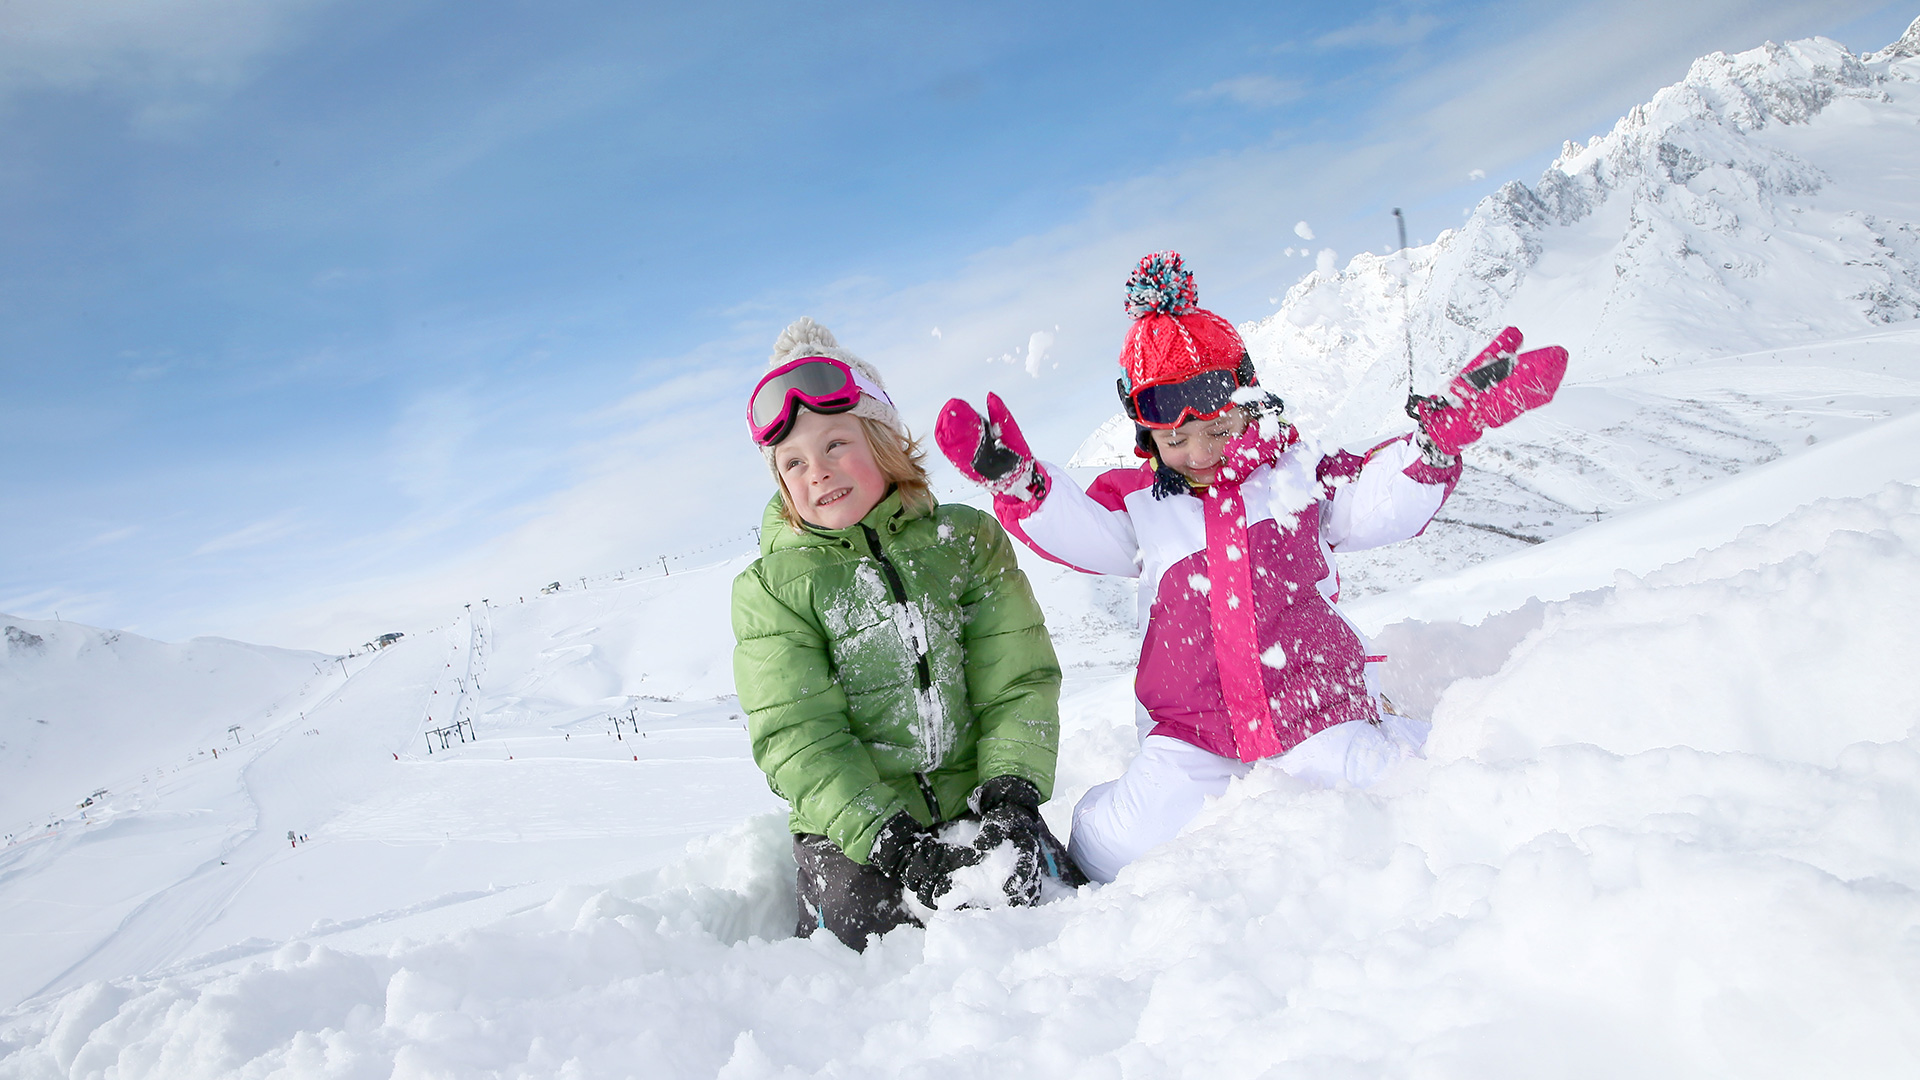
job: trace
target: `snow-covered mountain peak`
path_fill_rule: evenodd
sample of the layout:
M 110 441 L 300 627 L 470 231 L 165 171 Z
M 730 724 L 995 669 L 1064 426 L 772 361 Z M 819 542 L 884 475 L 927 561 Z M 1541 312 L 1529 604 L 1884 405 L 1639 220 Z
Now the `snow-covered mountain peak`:
M 1920 18 L 1916 18 L 1900 39 L 1881 50 L 1865 58 L 1870 62 L 1882 62 L 1916 57 L 1920 55 Z
M 1696 223 L 1725 230 L 1739 224 L 1738 202 L 1772 213 L 1775 196 L 1817 193 L 1829 178 L 1821 169 L 1782 148 L 1743 137 L 1775 125 L 1808 124 L 1839 97 L 1886 103 L 1891 100 L 1869 68 L 1835 41 L 1816 38 L 1779 45 L 1771 43 L 1739 54 L 1714 53 L 1695 61 L 1685 80 L 1659 91 L 1649 103 L 1635 107 L 1608 133 L 1581 145 L 1570 140 L 1534 190 L 1512 181 L 1493 198 L 1509 207 L 1503 217 L 1569 227 L 1591 214 L 1617 192 L 1626 191 L 1655 202 L 1670 196 L 1663 189 L 1686 189 L 1727 213 L 1695 215 Z M 1692 181 L 1719 168 L 1746 181 L 1731 187 L 1710 184 L 1702 191 Z
M 1243 328 L 1259 365 L 1304 420 L 1326 426 L 1337 437 L 1363 437 L 1398 413 L 1394 400 L 1406 393 L 1406 320 L 1410 321 L 1417 382 L 1430 387 L 1506 323 L 1519 324 L 1534 340 L 1562 342 L 1575 352 L 1575 380 L 1621 375 L 1667 364 L 1857 334 L 1920 316 L 1920 238 L 1911 222 L 1915 208 L 1887 165 L 1920 154 L 1920 104 L 1908 90 L 1911 60 L 1884 52 L 1865 62 L 1831 39 L 1816 38 L 1699 58 L 1686 75 L 1585 144 L 1570 142 L 1533 188 L 1514 180 L 1481 202 L 1464 225 L 1403 256 L 1360 255 L 1334 275 L 1316 271 L 1292 288 L 1277 314 Z
M 1671 119 L 1681 121 L 1712 118 L 1737 131 L 1750 132 L 1766 127 L 1770 122 L 1807 123 L 1837 96 L 1878 96 L 1873 89 L 1874 78 L 1862 61 L 1836 41 L 1817 37 L 1780 45 L 1771 42 L 1739 54 L 1712 53 L 1695 61 L 1685 80 L 1656 94 L 1652 102 L 1628 115 L 1630 121 L 1637 114 L 1657 124 L 1663 110 L 1672 109 Z

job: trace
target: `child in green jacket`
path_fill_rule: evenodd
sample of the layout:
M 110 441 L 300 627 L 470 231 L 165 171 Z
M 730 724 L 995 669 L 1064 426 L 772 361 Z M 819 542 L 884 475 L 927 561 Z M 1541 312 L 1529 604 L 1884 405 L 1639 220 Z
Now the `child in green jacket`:
M 799 936 L 824 927 L 852 948 L 863 949 L 869 936 L 948 907 L 1036 903 L 1047 877 L 1074 885 L 1083 881 L 1037 811 L 1051 793 L 1057 750 L 1060 673 L 1040 609 L 1002 528 L 991 515 L 967 506 L 935 504 L 918 453 L 873 367 L 839 347 L 832 333 L 803 317 L 784 330 L 749 405 L 750 429 L 778 481 L 761 532 L 761 556 L 734 583 L 735 682 L 748 719 L 753 753 L 775 793 L 789 802 L 798 869 Z

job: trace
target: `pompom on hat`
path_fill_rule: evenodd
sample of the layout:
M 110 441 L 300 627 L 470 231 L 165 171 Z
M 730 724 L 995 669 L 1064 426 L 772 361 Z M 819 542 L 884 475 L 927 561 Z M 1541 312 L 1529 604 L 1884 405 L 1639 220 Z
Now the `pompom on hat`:
M 1199 306 L 1192 273 L 1185 268 L 1181 254 L 1170 250 L 1145 255 L 1127 279 L 1125 309 L 1133 319 L 1119 359 L 1131 388 L 1182 381 L 1204 371 L 1238 369 L 1247 354 L 1246 346 L 1232 323 Z
M 898 432 L 905 440 L 908 436 L 897 410 L 887 397 L 884 381 L 873 366 L 841 346 L 832 332 L 809 317 L 803 316 L 790 323 L 776 339 L 766 368 L 769 372 L 789 362 L 810 357 L 823 357 L 841 361 L 856 372 L 860 379 L 881 391 L 879 396 L 863 392 L 849 414 L 874 420 Z M 773 446 L 762 446 L 763 455 L 771 467 L 774 450 Z

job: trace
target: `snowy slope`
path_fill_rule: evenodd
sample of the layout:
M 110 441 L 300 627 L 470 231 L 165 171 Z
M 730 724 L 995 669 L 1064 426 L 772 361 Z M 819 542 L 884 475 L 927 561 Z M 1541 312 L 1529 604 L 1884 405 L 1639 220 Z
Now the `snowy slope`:
M 1558 540 L 1479 563 L 1466 570 L 1346 604 L 1347 615 L 1366 630 L 1395 619 L 1428 615 L 1475 619 L 1512 610 L 1532 599 L 1563 599 L 1575 593 L 1612 584 L 1617 573 L 1641 574 L 1733 540 L 1746 527 L 1767 524 L 1819 498 L 1866 495 L 1891 482 L 1920 478 L 1920 410 L 1906 416 L 1753 471 L 1714 482 L 1688 498 L 1646 505 Z
M 242 739 L 277 721 L 276 702 L 295 708 L 303 688 L 334 663 L 332 657 L 208 638 L 177 645 L 70 622 L 35 621 L 0 615 L 0 804 L 0 829 L 9 840 L 28 835 L 103 787 L 111 797 L 133 796 L 145 776 L 150 784 L 158 770 L 211 761 L 212 748 L 236 745 L 228 727 L 243 724 Z
M 1034 910 L 954 913 L 855 955 L 826 939 L 793 940 L 785 816 L 750 762 L 730 686 L 727 587 L 743 561 L 462 610 L 449 625 L 339 666 L 221 760 L 159 773 L 141 796 L 0 848 L 0 929 L 0 1078 L 56 1076 L 1329 1076 L 1914 1075 L 1920 1059 L 1920 719 L 1903 662 L 1920 648 L 1920 339 L 1894 285 L 1911 267 L 1897 223 L 1920 218 L 1899 179 L 1916 158 L 1918 45 L 1859 60 L 1817 41 L 1709 59 L 1593 145 L 1570 149 L 1537 189 L 1511 185 L 1461 230 L 1414 254 L 1416 331 L 1436 382 L 1442 355 L 1508 319 L 1587 358 L 1556 405 L 1488 438 L 1446 524 L 1414 543 L 1345 562 L 1351 611 L 1389 657 L 1381 681 L 1397 707 L 1435 720 L 1431 751 L 1372 792 L 1316 791 L 1263 767 L 1112 885 Z M 1361 441 L 1392 421 L 1405 388 L 1395 276 L 1366 258 L 1302 285 L 1276 320 L 1248 330 L 1267 376 L 1327 442 Z M 1067 670 L 1055 828 L 1084 789 L 1119 773 L 1133 752 L 1131 586 L 1027 560 Z M 1708 258 L 1790 241 L 1807 254 L 1709 274 Z M 1656 170 L 1665 145 L 1710 163 L 1687 177 Z M 156 764 L 192 751 L 186 739 L 152 745 Z M 1893 307 L 1853 293 L 1884 279 Z
M 1822 501 L 1647 576 L 1518 612 L 1522 621 L 1401 623 L 1386 628 L 1399 656 L 1478 660 L 1434 695 L 1432 752 L 1374 792 L 1312 791 L 1273 769 L 1255 769 L 1183 836 L 1102 888 L 1032 911 L 957 914 L 892 935 L 864 955 L 790 936 L 790 868 L 780 814 L 762 813 L 696 844 L 676 863 L 595 886 L 544 889 L 547 901 L 472 929 L 366 944 L 311 935 L 173 978 L 99 981 L 20 1012 L 0 1028 L 0 1076 L 400 1075 L 921 1076 L 1327 1075 L 1332 1076 L 1909 1075 L 1920 1056 L 1920 731 L 1903 672 L 1883 661 L 1920 649 L 1920 486 L 1896 482 L 1866 496 Z M 1125 672 L 1071 677 L 1065 699 L 1067 799 L 1120 765 L 1132 740 Z M 547 793 L 522 791 L 495 760 L 493 798 L 532 813 Z
M 488 919 L 540 900 L 576 876 L 602 882 L 662 862 L 687 841 L 775 803 L 748 757 L 731 693 L 725 595 L 735 564 L 609 589 L 575 590 L 503 608 L 475 605 L 446 627 L 342 662 L 295 653 L 277 705 L 228 708 L 207 721 L 152 727 L 120 751 L 120 772 L 143 779 L 84 811 L 73 808 L 74 776 L 95 776 L 91 759 L 55 774 L 43 746 L 40 801 L 9 797 L 43 815 L 0 850 L 1 998 L 8 1003 L 86 982 L 253 954 L 293 938 L 372 940 Z M 193 683 L 213 649 L 257 655 L 225 643 L 166 646 L 122 636 L 114 646 L 147 657 L 152 679 L 68 664 L 123 699 L 165 685 L 208 702 L 249 701 L 246 671 L 218 683 Z M 15 662 L 13 701 L 84 701 L 76 678 L 31 680 L 37 670 Z M 65 638 L 46 637 L 45 661 L 102 649 L 99 632 L 61 624 Z M 425 733 L 469 720 L 443 747 Z M 225 733 L 229 721 L 247 725 L 237 746 Z M 218 759 L 200 751 L 227 741 Z M 310 838 L 295 848 L 288 831 Z

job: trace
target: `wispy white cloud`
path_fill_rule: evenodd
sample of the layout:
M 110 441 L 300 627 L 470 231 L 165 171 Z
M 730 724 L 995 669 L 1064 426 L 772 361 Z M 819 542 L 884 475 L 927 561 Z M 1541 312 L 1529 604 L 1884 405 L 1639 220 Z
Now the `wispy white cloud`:
M 462 389 L 450 388 L 423 395 L 409 404 L 391 430 L 390 481 L 412 498 L 423 503 L 448 503 L 450 491 L 458 482 L 465 451 L 482 424 L 470 396 Z
M 135 524 L 117 528 L 100 533 L 82 542 L 81 547 L 85 550 L 110 545 L 132 537 L 142 531 L 142 525 Z
M 203 542 L 193 553 L 196 557 L 248 548 L 292 534 L 299 529 L 296 511 L 287 511 L 268 519 L 256 522 Z
M 79 621 L 88 622 L 99 619 L 102 613 L 112 610 L 114 598 L 108 593 L 96 591 L 77 591 L 58 588 L 45 588 L 7 595 L 0 595 L 0 612 L 26 619 Z
M 105 88 L 138 97 L 137 113 L 144 122 L 155 125 L 175 124 L 195 112 L 193 93 L 228 91 L 243 83 L 266 55 L 275 49 L 308 11 L 328 0 L 12 0 L 0 5 L 0 103 L 23 90 L 81 91 Z
M 461 535 L 490 535 L 505 521 L 520 521 L 523 512 L 514 508 L 549 470 L 561 469 L 576 454 L 585 429 L 604 426 L 612 409 L 590 405 L 560 417 L 529 410 L 519 394 L 477 383 L 434 389 L 412 399 L 389 429 L 384 455 L 385 481 L 411 505 L 391 527 L 359 541 L 366 553 L 411 547 L 419 543 L 454 543 L 443 538 Z M 558 433 L 541 430 L 543 423 L 564 425 Z M 378 478 L 371 474 L 348 482 L 366 483 Z
M 1404 46 L 1418 43 L 1444 24 L 1442 20 L 1427 13 L 1416 12 L 1401 16 L 1384 13 L 1362 22 L 1351 24 L 1315 38 L 1313 45 L 1325 49 Z
M 1276 107 L 1298 99 L 1305 89 L 1300 82 L 1284 80 L 1266 74 L 1249 74 L 1219 81 L 1204 89 L 1190 92 L 1186 97 L 1191 101 L 1225 100 L 1253 108 L 1267 108 Z
M 437 190 L 446 180 L 468 170 L 506 146 L 549 129 L 561 118 L 582 113 L 616 96 L 639 93 L 637 88 L 664 76 L 652 70 L 628 70 L 601 65 L 567 66 L 556 65 L 539 68 L 536 76 L 524 77 L 513 86 L 514 93 L 490 97 L 464 117 L 438 128 L 431 137 L 401 151 L 383 165 L 370 192 L 380 199 Z

